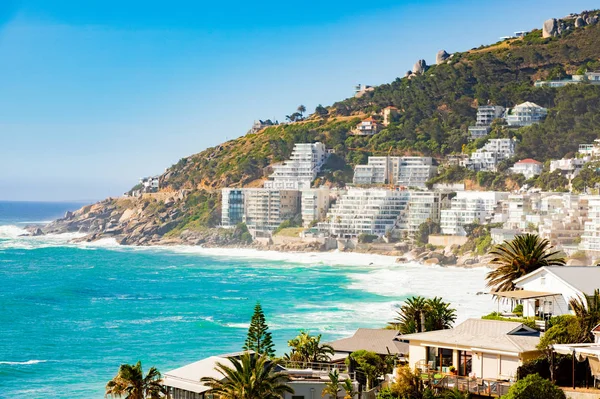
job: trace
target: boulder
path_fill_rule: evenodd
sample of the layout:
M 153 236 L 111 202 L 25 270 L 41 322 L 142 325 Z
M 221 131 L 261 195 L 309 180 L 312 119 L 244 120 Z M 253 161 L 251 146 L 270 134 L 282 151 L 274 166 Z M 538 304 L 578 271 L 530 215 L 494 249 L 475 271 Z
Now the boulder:
M 423 264 L 428 265 L 436 265 L 440 263 L 441 262 L 437 259 L 435 258 L 431 258 L 423 261 Z
M 579 28 L 587 25 L 587 23 L 585 19 L 580 16 L 579 16 L 575 19 L 575 23 L 574 24 L 576 28 Z
M 561 33 L 560 30 L 560 25 L 558 20 L 554 18 L 545 21 L 543 25 L 543 33 L 542 31 L 543 38 L 555 37 L 559 35 Z
M 421 59 L 422 60 L 419 60 L 414 64 L 412 72 L 415 74 L 421 74 L 425 72 L 427 68 L 427 65 L 425 60 Z
M 440 50 L 436 55 L 436 64 L 440 64 L 447 60 L 451 56 L 444 50 Z
M 404 242 L 399 242 L 401 243 L 397 243 L 394 245 L 394 249 L 396 250 L 405 252 L 408 251 L 409 247 L 409 245 L 408 244 Z
M 41 229 L 39 228 L 34 228 L 31 232 L 31 236 L 39 236 L 43 235 L 43 233 Z

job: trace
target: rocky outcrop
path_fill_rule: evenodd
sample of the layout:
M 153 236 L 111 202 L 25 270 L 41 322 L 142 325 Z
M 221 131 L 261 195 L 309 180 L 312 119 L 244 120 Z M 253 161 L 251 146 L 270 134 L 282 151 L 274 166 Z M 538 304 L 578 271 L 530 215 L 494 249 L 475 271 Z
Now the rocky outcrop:
M 425 60 L 421 59 L 422 60 L 418 60 L 414 65 L 412 71 L 413 74 L 423 74 L 427 69 L 427 65 Z
M 560 20 L 553 18 L 545 21 L 543 25 L 542 34 L 543 38 L 555 37 L 559 36 L 562 32 Z
M 449 54 L 444 50 L 440 50 L 436 55 L 436 64 L 440 64 L 444 62 L 450 58 L 450 54 Z
M 578 28 L 583 27 L 587 25 L 587 23 L 583 17 L 579 16 L 575 19 L 575 27 Z

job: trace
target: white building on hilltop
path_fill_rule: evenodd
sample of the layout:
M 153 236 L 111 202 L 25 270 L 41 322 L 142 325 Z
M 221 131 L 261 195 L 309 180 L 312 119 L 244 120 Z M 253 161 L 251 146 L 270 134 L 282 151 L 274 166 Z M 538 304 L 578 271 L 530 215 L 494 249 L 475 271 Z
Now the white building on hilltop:
M 433 163 L 433 158 L 429 157 L 389 157 L 382 156 L 378 157 L 369 157 L 367 165 L 357 165 L 355 168 L 353 183 L 359 185 L 386 184 L 392 184 L 407 187 L 425 188 L 427 180 L 436 175 L 437 168 Z
M 315 178 L 328 157 L 325 144 L 318 142 L 316 143 L 296 143 L 289 160 L 282 164 L 273 166 L 274 172 L 270 177 L 271 180 L 265 182 L 264 187 L 268 189 L 280 189 L 297 190 L 311 187 L 312 182 Z
M 518 105 L 508 111 L 505 118 L 509 126 L 518 126 L 516 127 L 528 126 L 540 122 L 546 118 L 547 114 L 547 109 L 531 102 L 525 102 Z
M 493 217 L 494 213 L 499 201 L 506 199 L 509 193 L 501 192 L 487 192 L 464 191 L 456 193 L 458 194 L 451 200 L 450 209 L 441 210 L 441 222 L 440 222 L 442 234 L 464 236 L 467 234 L 462 226 L 473 223 L 484 224 L 489 222 Z
M 158 191 L 160 187 L 159 180 L 159 176 L 151 176 L 153 177 L 148 177 L 140 178 L 139 182 L 142 187 L 143 191 L 148 192 L 154 192 Z
M 521 160 L 515 163 L 511 169 L 512 173 L 519 174 L 523 174 L 526 179 L 529 179 L 540 174 L 543 168 L 543 164 L 540 162 L 530 158 L 526 158 L 528 159 Z
M 406 209 L 410 196 L 408 191 L 377 189 L 368 189 L 350 188 L 346 194 L 340 197 L 327 214 L 325 222 L 317 224 L 319 231 L 338 237 L 349 238 L 354 238 L 362 234 L 368 234 L 382 236 L 388 231 L 395 227 L 402 213 Z
M 465 164 L 466 167 L 476 171 L 496 171 L 498 163 L 503 160 L 511 158 L 515 154 L 516 148 L 516 140 L 512 139 L 491 139 L 481 148 L 472 153 L 469 159 Z
M 485 136 L 489 133 L 492 122 L 496 119 L 502 118 L 505 111 L 504 107 L 500 106 L 488 105 L 478 107 L 476 126 L 469 126 L 469 131 L 471 139 L 475 139 L 480 138 Z

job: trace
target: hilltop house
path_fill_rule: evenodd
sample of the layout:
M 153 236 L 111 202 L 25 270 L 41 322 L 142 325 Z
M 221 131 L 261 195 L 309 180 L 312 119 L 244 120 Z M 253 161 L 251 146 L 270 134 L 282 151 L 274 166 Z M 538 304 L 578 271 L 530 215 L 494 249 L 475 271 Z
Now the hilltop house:
M 545 318 L 573 313 L 569 303 L 571 299 L 582 298 L 593 295 L 594 290 L 600 289 L 600 267 L 588 266 L 577 267 L 573 266 L 555 266 L 540 268 L 514 281 L 516 288 L 512 291 L 504 291 L 491 293 L 499 300 L 505 298 L 517 303 L 523 303 L 523 317 L 541 316 Z
M 167 372 L 163 376 L 162 383 L 168 390 L 171 399 L 207 399 L 212 398 L 211 389 L 199 380 L 205 377 L 210 377 L 218 379 L 224 379 L 223 375 L 215 369 L 217 362 L 231 367 L 230 358 L 240 358 L 243 353 L 234 353 L 216 356 L 212 356 Z M 334 365 L 318 363 L 300 365 L 300 364 L 285 363 L 276 370 L 286 374 L 292 379 L 286 384 L 294 390 L 294 394 L 286 393 L 283 399 L 313 399 L 320 398 L 325 385 L 329 381 L 328 374 L 335 366 L 339 371 L 341 380 L 348 378 L 354 380 L 354 375 L 347 370 L 343 365 L 338 364 Z M 335 399 L 326 394 L 325 399 Z M 357 390 L 358 384 L 354 382 L 355 390 Z
M 504 107 L 500 106 L 488 105 L 478 107 L 476 125 L 468 128 L 471 139 L 475 139 L 484 137 L 490 132 L 492 122 L 496 119 L 502 118 L 505 111 Z
M 518 127 L 529 126 L 535 123 L 541 122 L 547 115 L 547 109 L 531 102 L 525 102 L 516 106 L 507 112 L 505 118 L 509 126 Z
M 402 336 L 402 340 L 409 342 L 409 365 L 412 369 L 416 368 L 449 372 L 450 367 L 454 366 L 460 376 L 494 379 L 514 379 L 518 367 L 528 360 L 539 356 L 540 352 L 536 347 L 539 342 L 539 332 L 518 322 L 512 322 L 477 319 L 469 319 L 452 329 L 410 334 Z
M 371 117 L 365 119 L 358 124 L 355 129 L 350 132 L 350 134 L 367 136 L 371 136 L 377 134 L 381 129 L 381 125 Z
M 540 174 L 543 168 L 543 164 L 540 162 L 530 158 L 517 161 L 511 169 L 512 173 L 519 174 L 523 174 L 527 180 Z

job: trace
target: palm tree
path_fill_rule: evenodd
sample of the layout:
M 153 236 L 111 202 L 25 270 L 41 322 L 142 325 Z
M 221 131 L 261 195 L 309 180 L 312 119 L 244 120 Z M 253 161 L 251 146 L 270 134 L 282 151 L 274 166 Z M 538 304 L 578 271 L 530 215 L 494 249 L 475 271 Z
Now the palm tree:
M 219 372 L 223 378 L 218 379 L 211 377 L 205 377 L 201 379 L 203 383 L 211 388 L 211 393 L 220 399 L 274 399 L 283 398 L 286 393 L 294 393 L 293 389 L 285 384 L 291 380 L 288 375 L 275 371 L 278 364 L 276 361 L 271 361 L 264 355 L 256 355 L 246 352 L 239 358 L 228 358 L 233 367 L 218 362 L 215 370 Z
M 339 373 L 337 369 L 335 369 L 329 373 L 329 382 L 325 382 L 325 387 L 323 388 L 321 396 L 324 397 L 328 395 L 333 399 L 338 399 L 338 393 L 341 391 L 339 377 Z
M 286 354 L 286 358 L 292 361 L 305 362 L 328 362 L 334 353 L 334 349 L 329 345 L 320 343 L 322 335 L 312 336 L 308 333 L 302 330 L 299 335 L 293 339 L 288 341 L 288 345 L 291 349 L 290 354 Z
M 541 239 L 538 235 L 532 234 L 517 235 L 512 241 L 507 241 L 494 247 L 494 249 L 489 253 L 495 256 L 490 263 L 496 265 L 496 269 L 488 273 L 486 277 L 488 287 L 492 287 L 493 291 L 509 291 L 514 289 L 514 280 L 542 267 L 547 266 L 565 266 L 565 260 L 559 251 L 554 251 L 547 239 Z
M 421 332 L 424 330 L 425 316 L 429 309 L 429 306 L 426 299 L 420 296 L 416 296 L 407 299 L 398 312 L 398 317 L 394 320 L 398 321 L 399 329 L 403 334 L 407 334 Z
M 301 118 L 303 118 L 303 115 L 306 111 L 306 107 L 303 105 L 299 105 L 297 109 L 298 113 L 299 113 Z
M 574 341 L 577 343 L 589 343 L 594 341 L 594 337 L 591 331 L 594 327 L 600 323 L 600 291 L 596 289 L 593 296 L 584 298 L 586 299 L 579 298 L 574 298 L 570 300 L 570 305 L 574 312 L 579 328 L 578 328 L 580 336 Z
M 430 331 L 446 329 L 451 329 L 456 319 L 456 309 L 450 308 L 450 304 L 443 301 L 441 297 L 435 297 L 426 301 L 429 308 L 426 316 L 425 325 L 426 331 Z
M 357 394 L 358 393 L 354 390 L 354 386 L 351 380 L 347 378 L 343 383 L 343 386 L 345 393 L 344 399 L 353 399 Z
M 123 397 L 126 399 L 157 399 L 166 395 L 166 388 L 160 384 L 161 374 L 155 367 L 152 366 L 144 378 L 141 362 L 139 360 L 135 365 L 125 364 L 121 365 L 117 374 L 114 378 L 107 383 L 106 387 L 105 396 L 118 397 Z

